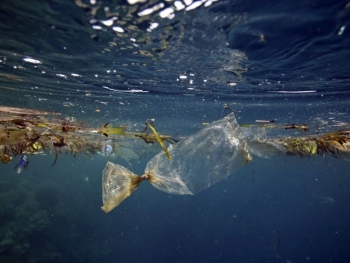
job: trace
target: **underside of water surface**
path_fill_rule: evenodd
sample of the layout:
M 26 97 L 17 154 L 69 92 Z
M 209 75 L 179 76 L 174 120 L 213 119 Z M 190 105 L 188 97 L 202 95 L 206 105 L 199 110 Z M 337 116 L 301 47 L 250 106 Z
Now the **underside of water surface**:
M 345 1 L 282 1 L 178 0 L 174 1 L 142 0 L 105 0 L 23 1 L 15 0 L 0 2 L 0 181 L 0 262 L 214 262 L 346 262 L 350 256 L 347 246 L 350 234 L 348 201 L 350 188 L 348 147 L 349 137 L 350 73 L 350 4 Z M 192 149 L 180 156 L 192 174 L 191 164 L 207 179 L 206 164 L 210 163 L 226 171 L 221 162 L 228 153 L 216 149 L 207 139 L 214 137 L 210 124 L 233 113 L 248 145 L 243 149 L 252 155 L 252 160 L 246 158 L 243 168 L 194 196 L 175 196 L 155 190 L 150 184 L 142 183 L 134 193 L 108 215 L 102 212 L 101 188 L 102 172 L 107 162 L 116 163 L 141 176 L 147 164 L 156 154 L 163 153 L 200 131 L 209 131 L 207 136 Z

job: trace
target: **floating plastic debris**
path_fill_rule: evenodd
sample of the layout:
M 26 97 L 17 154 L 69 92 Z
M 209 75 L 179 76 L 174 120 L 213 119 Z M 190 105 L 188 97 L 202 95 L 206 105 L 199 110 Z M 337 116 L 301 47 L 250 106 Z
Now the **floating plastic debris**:
M 182 137 L 180 142 L 169 135 L 158 133 L 152 124 L 153 120 L 148 120 L 146 127 L 142 132 L 132 130 L 134 125 L 112 126 L 108 123 L 96 128 L 87 126 L 73 117 L 58 117 L 61 113 L 19 108 L 0 106 L 0 161 L 4 164 L 11 163 L 14 157 L 20 156 L 20 160 L 15 167 L 19 173 L 28 167 L 28 155 L 44 155 L 48 153 L 54 154 L 54 166 L 60 154 L 75 156 L 80 153 L 90 156 L 101 152 L 106 156 L 118 156 L 129 163 L 136 160 L 146 152 L 159 152 L 147 164 L 143 176 L 137 176 L 122 166 L 108 163 L 103 173 L 103 211 L 108 212 L 118 205 L 135 190 L 139 183 L 144 180 L 148 180 L 157 188 L 170 194 L 195 194 L 216 183 L 228 176 L 252 160 L 251 155 L 266 158 L 279 154 L 304 157 L 321 156 L 330 155 L 350 162 L 350 123 L 341 122 L 341 130 L 320 133 L 320 125 L 325 125 L 329 128 L 328 122 L 317 121 L 316 128 L 304 123 L 279 124 L 276 120 L 262 119 L 256 120 L 255 124 L 238 124 L 232 109 L 225 105 L 231 113 L 226 117 L 210 124 L 206 123 L 205 128 L 186 138 Z M 266 134 L 273 130 L 278 133 L 278 137 L 270 137 Z M 314 135 L 309 134 L 312 128 L 316 129 Z M 295 130 L 293 138 L 288 130 Z M 65 102 L 67 106 L 75 106 L 69 102 Z M 283 136 L 284 131 L 287 135 Z
M 22 172 L 26 169 L 27 169 L 29 164 L 29 160 L 27 156 L 23 154 L 20 157 L 19 161 L 18 162 L 15 167 L 15 169 L 18 174 Z
M 168 154 L 164 151 L 159 153 L 148 162 L 143 175 L 139 176 L 120 165 L 108 162 L 102 174 L 102 197 L 103 203 L 102 210 L 107 213 L 117 206 L 135 190 L 142 181 L 147 180 L 155 187 L 170 194 L 191 195 L 200 192 L 230 175 L 252 160 L 251 154 L 265 158 L 281 153 L 289 155 L 309 156 L 329 154 L 350 161 L 350 130 L 327 133 L 322 135 L 300 137 L 268 138 L 266 134 L 266 129 L 297 129 L 301 132 L 310 132 L 307 124 L 300 124 L 277 125 L 273 122 L 251 125 L 239 125 L 236 120 L 233 111 L 227 117 L 209 124 L 205 128 L 174 145 L 169 145 Z M 169 161 L 167 155 L 172 156 Z
M 113 148 L 110 144 L 105 144 L 107 145 L 103 145 L 101 150 L 102 154 L 104 154 L 106 156 L 110 156 L 111 152 L 112 154 Z
M 248 151 L 247 144 L 233 113 L 226 117 L 209 125 L 202 130 L 192 135 L 185 140 L 169 147 L 168 152 L 173 159 L 169 161 L 167 152 L 161 152 L 151 159 L 146 166 L 144 175 L 138 176 L 122 166 L 108 162 L 103 172 L 102 184 L 103 196 L 103 205 L 102 210 L 108 212 L 117 206 L 134 191 L 143 180 L 147 180 L 155 187 L 167 193 L 183 195 L 197 193 L 214 184 L 220 181 L 231 174 L 236 170 L 242 167 L 252 159 Z

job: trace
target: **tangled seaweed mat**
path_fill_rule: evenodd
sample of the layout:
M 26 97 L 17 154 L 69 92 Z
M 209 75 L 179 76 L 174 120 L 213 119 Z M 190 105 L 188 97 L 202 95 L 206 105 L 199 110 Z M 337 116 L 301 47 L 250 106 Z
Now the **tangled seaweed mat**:
M 247 143 L 233 113 L 220 120 L 214 122 L 205 128 L 189 137 L 185 140 L 170 146 L 168 151 L 172 159 L 169 161 L 164 151 L 160 152 L 147 163 L 144 175 L 138 176 L 122 166 L 108 162 L 103 172 L 102 181 L 102 195 L 103 203 L 102 210 L 107 213 L 117 206 L 134 191 L 143 180 L 147 180 L 155 187 L 170 194 L 189 195 L 195 194 L 220 181 L 228 176 L 248 162 L 252 160 L 247 147 Z

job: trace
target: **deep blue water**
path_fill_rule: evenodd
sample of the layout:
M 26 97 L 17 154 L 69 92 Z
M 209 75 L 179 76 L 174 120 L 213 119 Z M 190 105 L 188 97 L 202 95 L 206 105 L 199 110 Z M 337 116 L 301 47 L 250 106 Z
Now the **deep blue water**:
M 202 6 L 190 11 L 175 11 L 172 19 L 158 17 L 158 12 L 141 18 L 137 13 L 162 2 L 154 1 L 131 5 L 126 1 L 15 1 L 0 2 L 0 105 L 61 112 L 63 116 L 73 116 L 93 127 L 109 122 L 116 125 L 126 123 L 140 128 L 147 119 L 154 118 L 158 131 L 185 137 L 203 128 L 203 123 L 220 119 L 227 115 L 224 104 L 235 110 L 239 123 L 253 123 L 258 119 L 277 120 L 280 124 L 309 123 L 311 134 L 338 129 L 332 125 L 349 122 L 350 3 L 343 1 L 217 1 L 206 7 Z M 279 262 L 349 262 L 350 212 L 348 201 L 350 196 L 349 162 L 331 156 L 306 158 L 281 156 L 264 159 L 253 156 L 253 161 L 219 183 L 193 196 L 179 196 L 163 193 L 145 182 L 118 207 L 106 215 L 101 209 L 101 177 L 107 158 L 102 156 L 95 157 L 60 155 L 55 166 L 51 167 L 54 157 L 50 154 L 44 156 L 30 156 L 29 170 L 17 175 L 12 164 L 0 164 L 0 262 Z M 160 148 L 153 149 L 131 164 L 112 156 L 110 161 L 124 165 L 137 174 L 142 174 L 146 164 Z M 280 130 L 278 136 L 297 136 L 300 132 Z M 116 32 L 113 27 L 123 28 L 124 32 Z M 169 0 L 161 9 L 173 5 Z M 147 31 L 156 22 L 158 27 Z M 347 123 L 341 129 L 350 129 Z

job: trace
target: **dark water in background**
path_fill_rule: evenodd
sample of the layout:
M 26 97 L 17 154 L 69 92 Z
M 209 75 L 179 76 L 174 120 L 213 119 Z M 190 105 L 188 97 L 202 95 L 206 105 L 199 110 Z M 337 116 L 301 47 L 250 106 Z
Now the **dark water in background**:
M 158 129 L 165 133 L 188 135 L 202 128 L 202 123 L 222 118 L 228 113 L 222 107 L 226 104 L 238 111 L 239 121 L 251 123 L 258 119 L 276 119 L 281 123 L 308 123 L 322 131 L 332 129 L 330 125 L 349 122 L 349 22 L 350 2 L 339 1 L 218 1 L 207 7 L 202 6 L 190 11 L 176 11 L 174 19 L 160 18 L 157 14 L 140 17 L 137 13 L 162 2 L 155 1 L 131 5 L 124 1 L 65 1 L 0 1 L 0 105 L 55 111 L 84 120 L 89 124 L 132 122 L 138 124 L 155 117 Z M 213 262 L 347 262 L 349 257 L 350 226 L 349 197 L 349 163 L 332 157 L 301 158 L 297 157 L 258 158 L 232 176 L 194 196 L 174 196 L 163 193 L 145 183 L 119 207 L 109 214 L 101 212 L 101 172 L 106 162 L 105 158 L 97 156 L 92 160 L 84 156 L 79 157 L 61 156 L 55 166 L 51 168 L 52 156 L 31 156 L 29 170 L 20 175 L 15 174 L 12 166 L 1 165 L 0 262 Z M 151 155 L 128 167 L 140 174 Z M 124 32 L 118 34 L 112 27 L 123 28 Z M 147 31 L 155 23 L 159 24 L 157 28 Z M 163 10 L 173 2 L 164 2 Z

